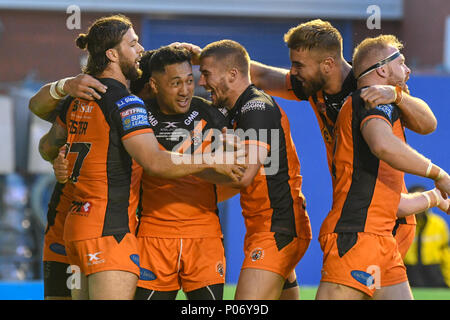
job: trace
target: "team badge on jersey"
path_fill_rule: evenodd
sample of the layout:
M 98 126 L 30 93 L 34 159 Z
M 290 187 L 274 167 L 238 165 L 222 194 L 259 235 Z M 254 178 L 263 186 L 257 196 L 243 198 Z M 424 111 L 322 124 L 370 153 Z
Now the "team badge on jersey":
M 216 266 L 216 270 L 222 278 L 224 275 L 224 266 L 222 262 L 220 261 L 219 261 Z
M 264 250 L 260 248 L 256 248 L 251 252 L 250 256 L 252 260 L 252 261 L 256 261 L 264 258 Z

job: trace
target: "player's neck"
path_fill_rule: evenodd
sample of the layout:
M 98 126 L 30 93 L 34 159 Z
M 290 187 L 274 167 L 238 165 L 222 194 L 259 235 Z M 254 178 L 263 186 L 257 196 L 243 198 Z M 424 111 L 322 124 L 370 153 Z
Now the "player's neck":
M 330 74 L 329 78 L 326 83 L 323 89 L 325 93 L 332 95 L 338 93 L 342 90 L 342 86 L 346 78 L 350 72 L 352 68 L 350 64 L 343 58 L 341 58 L 334 73 Z
M 124 75 L 120 69 L 120 66 L 117 70 L 111 62 L 106 69 L 99 75 L 99 78 L 111 78 L 116 80 L 120 82 L 125 86 L 128 88 L 129 86 L 129 82 Z
M 236 83 L 234 87 L 229 89 L 228 100 L 228 105 L 225 107 L 229 110 L 233 109 L 238 99 L 249 86 L 251 83 L 249 79 L 243 79 Z

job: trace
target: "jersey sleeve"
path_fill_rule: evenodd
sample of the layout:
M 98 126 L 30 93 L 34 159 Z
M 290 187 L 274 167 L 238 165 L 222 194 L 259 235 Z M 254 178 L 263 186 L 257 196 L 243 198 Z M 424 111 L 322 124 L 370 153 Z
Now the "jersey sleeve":
M 377 118 L 385 121 L 392 127 L 395 121 L 398 116 L 398 110 L 394 105 L 390 104 L 382 104 L 384 105 L 379 105 L 374 108 L 373 108 L 362 113 L 361 118 L 360 128 L 369 120 L 375 118 Z
M 136 96 L 132 95 L 128 95 L 115 101 L 115 105 L 113 106 L 112 119 L 115 126 L 117 126 L 121 139 L 124 140 L 139 134 L 152 132 L 152 130 L 149 122 L 147 109 L 143 100 Z
M 61 126 L 65 128 L 66 126 L 66 119 L 67 113 L 71 104 L 74 99 L 72 97 L 68 96 L 59 103 L 55 110 L 55 113 L 50 120 L 52 122 L 58 122 Z
M 276 120 L 280 118 L 276 112 L 277 108 L 272 104 L 259 100 L 250 100 L 242 107 L 240 120 L 236 128 L 236 132 L 246 144 L 253 144 L 264 147 L 269 151 L 271 147 L 271 135 L 273 129 L 277 129 Z

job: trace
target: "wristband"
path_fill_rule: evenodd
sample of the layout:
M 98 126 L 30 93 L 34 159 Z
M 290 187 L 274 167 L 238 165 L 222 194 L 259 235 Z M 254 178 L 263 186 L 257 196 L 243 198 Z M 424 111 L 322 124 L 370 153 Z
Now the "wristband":
M 441 180 L 439 179 L 443 178 L 446 173 L 444 170 L 440 169 L 439 173 L 436 179 L 434 180 L 436 181 Z
M 51 84 L 49 92 L 52 98 L 56 100 L 59 100 L 65 97 L 60 95 L 59 95 L 57 91 L 56 90 L 57 81 L 56 81 L 52 83 Z
M 71 78 L 65 78 L 63 79 L 62 79 L 58 81 L 57 82 L 56 87 L 57 91 L 63 95 L 64 96 L 68 95 L 67 94 L 64 90 L 64 85 L 67 80 Z
M 432 190 L 432 191 L 436 198 L 436 206 L 439 206 L 440 202 L 440 198 L 438 194 L 436 193 L 440 191 L 438 191 L 435 189 Z
M 431 171 L 433 164 L 431 160 L 429 162 L 425 176 L 425 177 L 429 178 L 429 175 Z
M 398 85 L 396 85 L 395 88 L 395 93 L 396 93 L 395 97 L 394 104 L 398 105 L 402 102 L 403 96 L 403 92 L 402 88 Z
M 423 192 L 422 195 L 427 199 L 428 205 L 426 209 L 426 210 L 429 209 L 430 209 L 431 205 L 431 200 L 429 195 L 425 192 Z

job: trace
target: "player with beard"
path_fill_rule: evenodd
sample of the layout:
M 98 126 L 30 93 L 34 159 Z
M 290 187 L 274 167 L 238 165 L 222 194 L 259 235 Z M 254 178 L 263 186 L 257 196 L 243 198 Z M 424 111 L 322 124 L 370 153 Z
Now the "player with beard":
M 256 86 L 261 88 L 270 94 L 291 100 L 308 100 L 316 116 L 326 149 L 328 166 L 331 174 L 332 151 L 335 139 L 334 134 L 334 126 L 341 107 L 346 97 L 356 90 L 356 81 L 352 67 L 343 57 L 342 46 L 342 38 L 338 30 L 328 22 L 317 19 L 299 25 L 290 29 L 283 38 L 287 44 L 292 65 L 290 70 L 272 67 L 253 61 L 251 65 L 251 77 Z M 402 99 L 398 104 L 401 114 L 402 121 L 408 129 L 421 134 L 429 134 L 435 130 L 437 123 L 435 118 L 429 107 L 423 100 L 409 95 L 408 87 L 405 83 L 401 88 L 403 90 Z M 367 107 L 373 107 L 379 104 L 395 102 L 396 97 L 400 97 L 401 92 L 396 92 L 396 85 L 373 85 L 362 91 L 361 98 L 368 102 Z M 414 214 L 405 218 L 399 218 L 393 232 L 399 244 L 401 253 L 405 255 L 414 238 L 416 224 Z M 406 185 L 402 191 L 407 193 Z
M 71 173 L 64 190 L 73 200 L 65 221 L 64 232 L 65 247 L 70 264 L 78 266 L 81 272 L 81 288 L 72 289 L 72 298 L 77 299 L 133 299 L 140 270 L 137 243 L 135 236 L 136 218 L 135 214 L 139 197 L 140 176 L 143 168 L 148 174 L 168 178 L 174 178 L 207 172 L 214 176 L 227 177 L 232 181 L 238 181 L 243 172 L 244 165 L 222 164 L 209 165 L 193 156 L 189 164 L 182 163 L 176 164 L 172 161 L 174 154 L 160 150 L 148 120 L 146 108 L 141 99 L 129 93 L 127 87 L 128 81 L 140 77 L 139 62 L 143 50 L 129 20 L 121 14 L 96 20 L 91 26 L 88 33 L 80 35 L 76 44 L 89 52 L 88 62 L 84 72 L 97 78 L 107 89 L 100 99 L 90 100 L 69 97 L 64 100 L 61 111 L 51 129 L 40 141 L 39 150 L 44 159 L 51 161 L 57 157 L 67 157 Z M 64 93 L 53 84 L 50 88 L 50 95 L 56 99 Z M 60 148 L 65 143 L 67 149 Z
M 300 163 L 290 135 L 289 122 L 284 112 L 271 97 L 251 84 L 249 74 L 249 66 L 250 60 L 247 52 L 243 46 L 233 40 L 221 40 L 208 45 L 202 50 L 199 58 L 201 75 L 198 83 L 211 93 L 212 103 L 216 106 L 226 107 L 229 112 L 229 125 L 246 145 L 248 169 L 239 183 L 234 183 L 227 185 L 240 192 L 241 205 L 246 227 L 246 233 L 244 241 L 244 259 L 237 286 L 235 299 L 280 299 L 286 279 L 294 277 L 294 268 L 307 250 L 311 237 L 311 227 L 305 205 L 305 200 L 301 190 L 302 180 L 300 173 Z
M 69 194 L 64 193 L 65 184 L 57 183 L 54 188 L 48 207 L 47 216 L 47 223 L 45 231 L 43 252 L 44 288 L 44 299 L 49 300 L 62 300 L 71 299 L 71 290 L 68 288 L 67 281 L 71 274 L 68 270 L 70 266 L 66 252 L 63 238 L 64 224 L 66 216 L 72 203 L 72 200 Z M 74 77 L 65 78 L 55 82 L 55 91 L 59 87 L 63 92 L 72 97 L 82 98 L 88 100 L 101 99 L 100 93 L 105 93 L 108 88 L 95 78 L 87 74 L 82 73 Z M 46 84 L 29 100 L 29 107 L 31 111 L 42 119 L 51 123 L 55 122 L 59 109 L 60 93 L 56 91 L 56 99 L 50 95 L 50 87 L 54 84 Z M 151 97 L 151 90 L 147 84 L 149 76 L 147 70 L 142 70 L 143 72 L 140 78 L 130 83 L 130 91 L 134 93 L 144 100 Z M 57 162 L 53 162 L 54 169 L 60 171 L 56 174 L 62 174 L 67 178 L 67 167 L 61 165 Z M 147 65 L 153 51 L 145 51 L 142 56 L 140 61 L 140 65 Z
M 324 254 L 323 258 L 322 277 L 317 293 L 316 299 L 413 299 L 407 278 L 406 271 L 397 243 L 392 234 L 398 211 L 403 211 L 407 201 L 401 201 L 401 194 L 404 183 L 404 172 L 432 179 L 445 199 L 450 195 L 450 177 L 446 172 L 421 155 L 406 144 L 398 106 L 403 98 L 396 99 L 396 103 L 381 104 L 368 110 L 361 96 L 365 87 L 376 85 L 387 85 L 404 87 L 410 72 L 400 51 L 402 44 L 392 35 L 383 35 L 375 38 L 368 38 L 356 47 L 353 57 L 353 67 L 357 82 L 357 90 L 348 97 L 339 113 L 335 128 L 336 137 L 332 163 L 333 193 L 333 205 L 321 227 L 319 239 Z M 429 205 L 435 205 L 439 200 L 434 192 L 433 198 L 429 197 Z

